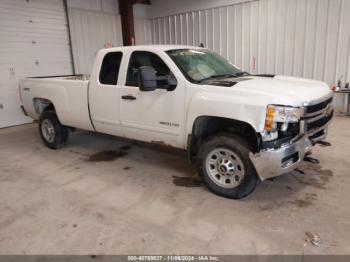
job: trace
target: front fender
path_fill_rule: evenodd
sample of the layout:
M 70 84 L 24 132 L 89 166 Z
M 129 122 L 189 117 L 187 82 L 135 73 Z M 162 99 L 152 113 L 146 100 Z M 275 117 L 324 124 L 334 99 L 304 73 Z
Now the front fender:
M 249 98 L 238 95 L 234 96 L 226 94 L 209 93 L 205 92 L 200 92 L 195 94 L 189 103 L 186 124 L 186 130 L 187 134 L 191 134 L 194 121 L 201 116 L 205 116 L 222 117 L 237 120 L 248 123 L 254 128 L 256 132 L 262 132 L 264 128 L 266 113 L 266 104 L 258 102 L 256 98 L 252 97 Z

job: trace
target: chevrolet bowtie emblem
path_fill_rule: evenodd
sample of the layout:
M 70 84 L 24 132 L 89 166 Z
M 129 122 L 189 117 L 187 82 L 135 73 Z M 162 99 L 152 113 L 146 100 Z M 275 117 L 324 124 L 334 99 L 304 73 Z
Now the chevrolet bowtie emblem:
M 331 104 L 328 104 L 325 110 L 324 114 L 325 116 L 329 116 L 332 112 L 333 108 L 332 108 Z

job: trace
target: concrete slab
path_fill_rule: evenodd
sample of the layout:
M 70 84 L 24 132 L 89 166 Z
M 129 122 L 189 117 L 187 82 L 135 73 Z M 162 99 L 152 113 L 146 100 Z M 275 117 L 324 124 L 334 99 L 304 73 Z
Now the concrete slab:
M 328 141 L 332 143 L 331 147 L 315 146 L 313 157 L 320 159 L 320 164 L 304 163 L 300 170 L 261 184 L 253 194 L 240 201 L 225 199 L 214 195 L 197 182 L 195 169 L 188 164 L 185 154 L 119 140 L 110 136 L 85 132 L 76 132 L 71 135 L 68 145 L 63 149 L 54 151 L 43 146 L 38 133 L 36 124 L 32 124 L 0 130 L 0 254 L 168 254 L 172 253 L 193 254 L 350 254 L 350 206 L 348 202 L 350 195 L 350 118 L 337 117 L 331 127 Z M 317 247 L 305 241 L 307 232 L 318 233 L 322 243 Z M 127 152 L 123 155 L 107 162 L 105 151 Z

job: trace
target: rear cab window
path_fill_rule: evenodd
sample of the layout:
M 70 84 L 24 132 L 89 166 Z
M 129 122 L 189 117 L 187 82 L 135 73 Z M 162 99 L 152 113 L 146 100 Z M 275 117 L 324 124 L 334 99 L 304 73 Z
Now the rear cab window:
M 122 52 L 110 52 L 105 55 L 103 59 L 100 71 L 99 78 L 100 83 L 106 85 L 115 85 L 117 84 L 119 71 L 122 58 Z

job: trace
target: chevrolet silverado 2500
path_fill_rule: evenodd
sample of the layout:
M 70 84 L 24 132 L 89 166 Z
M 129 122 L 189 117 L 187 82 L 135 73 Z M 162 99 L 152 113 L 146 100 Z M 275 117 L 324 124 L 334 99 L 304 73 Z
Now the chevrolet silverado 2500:
M 44 143 L 50 148 L 57 149 L 67 141 L 70 128 L 84 129 L 147 142 L 157 141 L 170 146 L 187 150 L 189 159 L 196 165 L 199 174 L 205 185 L 216 194 L 230 198 L 238 199 L 246 196 L 254 190 L 259 180 L 263 180 L 287 173 L 295 169 L 311 151 L 313 144 L 324 139 L 327 133 L 327 127 L 333 115 L 332 92 L 324 82 L 291 77 L 267 75 L 252 75 L 242 71 L 231 63 L 213 52 L 203 48 L 188 46 L 151 45 L 147 46 L 118 47 L 101 50 L 97 55 L 93 67 L 91 77 L 80 75 L 37 78 L 27 78 L 20 81 L 20 92 L 24 112 L 31 117 L 39 120 L 39 131 Z

